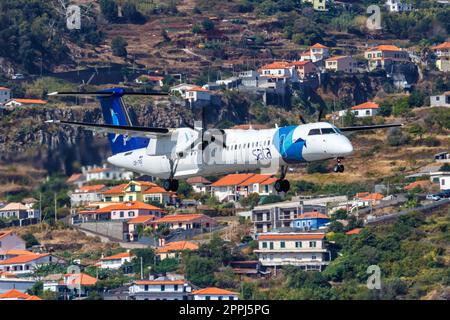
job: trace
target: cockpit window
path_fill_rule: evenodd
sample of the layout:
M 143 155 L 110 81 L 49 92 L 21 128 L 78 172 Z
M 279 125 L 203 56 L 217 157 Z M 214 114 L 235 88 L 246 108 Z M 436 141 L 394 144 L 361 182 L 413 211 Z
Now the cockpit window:
M 334 129 L 332 128 L 323 128 L 321 130 L 323 135 L 324 134 L 332 134 L 336 133 Z
M 312 129 L 310 130 L 308 135 L 319 135 L 321 134 L 320 129 Z

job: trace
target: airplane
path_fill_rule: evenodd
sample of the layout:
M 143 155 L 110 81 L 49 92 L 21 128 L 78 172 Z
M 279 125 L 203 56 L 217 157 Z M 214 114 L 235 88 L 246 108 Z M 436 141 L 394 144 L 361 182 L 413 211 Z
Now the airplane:
M 89 123 L 59 120 L 49 120 L 45 122 L 71 126 L 107 134 L 111 146 L 112 154 L 107 160 L 112 165 L 143 174 L 163 179 L 163 186 L 166 191 L 177 191 L 179 184 L 178 180 L 196 176 L 207 176 L 245 171 L 261 170 L 275 175 L 281 167 L 281 177 L 275 181 L 274 187 L 277 192 L 289 192 L 290 184 L 286 177 L 288 167 L 297 164 L 332 159 L 336 159 L 335 172 L 344 172 L 344 166 L 340 161 L 353 153 L 353 145 L 343 133 L 404 126 L 400 123 L 339 128 L 329 122 L 320 122 L 308 123 L 300 116 L 302 124 L 258 130 L 250 129 L 208 129 L 197 122 L 192 126 L 176 128 L 146 127 L 133 125 L 123 101 L 123 97 L 129 95 L 168 95 L 168 93 L 155 92 L 151 93 L 127 92 L 122 88 L 112 88 L 93 92 L 52 92 L 48 96 L 95 96 L 100 102 L 104 124 Z

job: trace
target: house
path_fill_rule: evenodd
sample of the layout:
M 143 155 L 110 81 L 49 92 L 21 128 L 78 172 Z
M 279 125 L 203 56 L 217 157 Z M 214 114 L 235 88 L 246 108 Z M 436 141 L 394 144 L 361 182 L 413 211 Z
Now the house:
M 192 292 L 193 298 L 193 300 L 239 300 L 239 293 L 219 288 L 213 287 L 209 287 L 202 289 L 196 290 Z
M 441 191 L 450 189 L 450 172 L 446 171 L 436 171 L 434 172 L 430 172 L 430 180 L 435 183 L 438 183 Z
M 401 63 L 409 61 L 409 56 L 407 52 L 401 49 L 394 45 L 380 45 L 369 49 L 365 51 L 364 55 L 368 62 L 368 68 L 370 72 L 378 68 L 386 69 L 396 63 Z
M 300 60 L 303 61 L 311 61 L 314 63 L 320 61 L 329 57 L 329 48 L 326 46 L 319 43 L 317 43 L 312 46 L 307 51 L 300 54 Z
M 11 89 L 4 87 L 0 87 L 0 105 L 2 105 L 11 99 Z
M 110 166 L 104 163 L 101 167 L 97 166 L 86 166 L 82 167 L 82 173 L 85 177 L 85 182 L 89 182 L 101 180 L 131 180 L 135 174 L 131 171 L 128 171 L 124 169 Z
M 274 62 L 264 65 L 258 70 L 261 77 L 271 78 L 272 79 L 289 80 L 294 83 L 294 82 L 298 82 L 298 76 L 297 71 L 294 64 L 290 62 L 282 61 L 274 61 Z
M 447 91 L 440 95 L 431 96 L 430 99 L 430 106 L 433 107 L 450 107 L 450 91 Z
M 334 56 L 336 57 L 332 57 L 325 60 L 325 69 L 330 71 L 337 72 L 353 73 L 357 72 L 357 62 L 350 56 Z
M 146 75 L 142 75 L 135 79 L 135 82 L 138 84 L 146 84 L 154 87 L 156 86 L 161 87 L 165 84 L 163 84 L 164 77 L 160 76 Z
M 253 234 L 270 232 L 279 228 L 290 227 L 292 222 L 304 213 L 316 211 L 326 214 L 326 205 L 308 204 L 302 204 L 296 200 L 291 202 L 283 202 L 257 206 L 251 210 L 251 220 L 253 224 Z
M 161 218 L 153 222 L 154 226 L 160 227 L 162 225 L 166 225 L 172 230 L 182 229 L 183 230 L 188 230 L 209 228 L 216 225 L 217 221 L 205 215 L 201 214 L 176 214 L 174 215 L 168 215 Z
M 190 185 L 192 186 L 194 192 L 199 193 L 210 193 L 211 186 L 210 188 L 211 183 L 212 182 L 207 179 L 199 176 L 200 177 L 192 177 L 187 179 L 186 182 Z
M 137 241 L 139 237 L 139 234 L 140 228 L 144 228 L 152 225 L 152 222 L 157 218 L 153 215 L 143 215 L 145 216 L 140 216 L 133 218 L 128 221 L 127 220 L 128 232 L 128 237 L 129 241 Z
M 196 87 L 186 90 L 185 97 L 190 107 L 202 106 L 207 105 L 211 102 L 211 94 L 209 90 L 201 87 Z
M 106 190 L 106 186 L 102 184 L 92 185 L 83 186 L 79 188 L 72 192 L 69 192 L 70 201 L 72 207 L 77 207 L 82 206 L 88 204 L 92 202 L 97 202 L 102 200 L 102 192 Z
M 410 183 L 404 187 L 405 192 L 406 191 L 410 191 L 413 190 L 417 188 L 419 189 L 426 190 L 430 188 L 432 184 L 429 180 L 419 180 Z
M 80 173 L 74 173 L 68 178 L 66 182 L 70 185 L 74 185 L 78 188 L 80 188 L 83 186 L 86 181 L 85 182 L 85 177 Z
M 88 295 L 89 291 L 89 287 L 95 286 L 97 279 L 89 275 L 82 273 L 73 273 L 61 275 L 61 278 L 57 280 L 43 280 L 43 291 L 49 291 L 58 293 L 58 298 L 70 299 L 74 297 L 84 297 Z
M 358 208 L 359 207 L 364 206 L 378 205 L 384 198 L 383 194 L 378 193 L 360 192 L 362 193 L 357 193 L 354 198 L 357 203 Z
M 42 299 L 36 296 L 25 293 L 16 289 L 12 289 L 8 291 L 1 294 L 0 295 L 0 300 L 42 300 Z
M 146 181 L 131 181 L 128 183 L 115 186 L 110 189 L 103 192 L 103 202 L 141 201 L 145 202 L 158 203 L 163 205 L 165 204 L 172 203 L 175 193 L 167 191 L 154 183 Z
M 121 268 L 125 263 L 130 263 L 133 258 L 133 257 L 130 252 L 122 252 L 124 253 L 119 253 L 111 256 L 103 257 L 100 260 L 96 265 L 98 267 L 102 269 L 111 269 L 116 270 Z
M 314 212 L 306 212 L 300 215 L 295 219 L 291 223 L 291 227 L 305 231 L 313 230 L 317 230 L 327 225 L 330 221 L 330 217 L 322 213 L 316 211 Z
M 436 67 L 442 72 L 450 72 L 450 42 L 448 41 L 431 48 L 434 52 L 437 58 L 436 61 Z
M 19 203 L 12 202 L 1 208 L 0 209 L 0 218 L 9 219 L 15 219 L 19 220 L 19 225 L 28 224 L 31 222 L 38 222 L 35 220 L 40 219 L 40 213 L 39 209 L 30 208 L 30 206 Z
M 174 258 L 178 259 L 180 256 L 181 252 L 188 250 L 190 251 L 194 251 L 198 250 L 199 246 L 197 243 L 189 241 L 174 241 L 176 242 L 171 242 L 167 243 L 163 246 L 158 248 L 156 251 L 157 256 L 162 260 L 166 259 L 167 258 Z
M 315 11 L 328 11 L 328 5 L 330 4 L 330 0 L 303 0 L 300 2 L 305 3 L 311 3 Z
M 366 102 L 352 107 L 350 110 L 355 116 L 356 117 L 360 118 L 367 117 L 372 117 L 377 115 L 378 114 L 379 104 L 372 102 Z M 347 110 L 342 110 L 339 112 L 339 116 L 344 116 L 347 112 Z
M 30 252 L 26 254 L 19 254 L 4 260 L 0 260 L 0 271 L 14 273 L 12 274 L 20 275 L 32 273 L 36 269 L 41 266 L 50 264 L 57 261 L 53 256 L 47 253 L 37 254 Z
M 274 187 L 276 180 L 272 175 L 255 174 L 251 173 L 249 174 L 230 174 L 225 176 L 211 184 L 211 194 L 216 197 L 220 201 L 239 201 L 240 197 L 246 197 L 252 193 L 257 193 L 262 196 L 277 194 Z
M 11 99 L 8 101 L 4 103 L 4 106 L 8 108 L 12 108 L 24 106 L 41 106 L 47 104 L 47 102 L 43 100 L 39 99 L 24 99 L 14 98 L 16 99 Z
M 176 93 L 177 94 L 184 99 L 186 98 L 187 91 L 192 89 L 194 88 L 198 88 L 198 86 L 193 84 L 189 84 L 184 83 L 177 85 L 170 88 L 170 92 L 172 93 Z
M 253 70 L 246 70 L 248 71 L 243 71 L 238 74 L 238 78 L 239 77 L 241 81 L 241 85 L 245 87 L 250 87 L 257 88 L 260 76 L 258 72 Z
M 129 288 L 129 297 L 133 300 L 188 300 L 192 290 L 192 285 L 181 277 L 172 277 L 160 277 L 156 279 L 152 277 L 148 280 L 135 280 Z
M 230 77 L 226 79 L 217 80 L 215 83 L 221 87 L 225 87 L 227 89 L 237 88 L 240 84 L 241 83 L 241 79 L 238 77 Z M 212 89 L 208 87 L 207 89 Z M 205 86 L 202 87 L 205 88 Z
M 155 206 L 138 201 L 129 201 L 122 203 L 112 204 L 102 208 L 95 210 L 97 214 L 109 214 L 111 220 L 123 220 L 132 219 L 136 217 L 145 216 L 151 216 L 160 217 L 165 214 L 165 211 Z
M 0 272 L 0 294 L 2 294 L 12 289 L 16 289 L 24 292 L 32 288 L 36 281 L 37 280 L 26 278 L 18 278 L 15 274 L 7 272 Z
M 350 230 L 345 233 L 347 235 L 357 235 L 361 233 L 362 229 L 363 228 L 357 228 Z
M 316 65 L 312 62 L 308 60 L 303 60 L 305 61 L 294 61 L 293 64 L 296 68 L 299 79 L 305 79 L 318 72 L 318 69 Z
M 389 12 L 393 12 L 397 13 L 406 12 L 412 11 L 413 9 L 412 3 L 411 3 L 406 0 L 387 0 L 385 3 L 385 7 Z
M 445 163 L 450 163 L 450 154 L 447 152 L 441 152 L 434 155 L 434 159 L 436 162 Z
M 19 236 L 12 230 L 9 230 L 5 231 L 0 231 L 0 260 L 6 259 L 4 255 L 6 251 L 13 250 L 25 250 L 26 248 L 26 241 L 24 240 Z
M 257 255 L 262 266 L 271 267 L 278 267 L 286 265 L 291 265 L 299 267 L 304 270 L 309 270 L 322 271 L 325 266 L 330 262 L 330 254 L 325 245 L 325 233 L 306 233 L 294 232 L 292 233 L 266 233 L 258 235 L 257 239 L 258 243 L 258 249 L 254 251 Z

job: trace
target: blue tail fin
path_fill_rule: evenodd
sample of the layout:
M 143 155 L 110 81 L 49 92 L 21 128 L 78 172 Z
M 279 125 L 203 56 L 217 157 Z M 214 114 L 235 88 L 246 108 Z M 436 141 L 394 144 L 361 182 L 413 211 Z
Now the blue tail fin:
M 115 125 L 132 125 L 130 121 L 129 116 L 124 106 L 122 99 L 124 92 L 123 88 L 113 88 L 100 91 L 98 92 L 112 92 L 113 96 L 97 96 L 100 102 L 105 123 Z M 130 138 L 126 141 L 124 140 L 124 136 L 111 133 L 109 133 L 108 138 L 110 142 L 113 155 L 133 150 L 147 147 L 149 142 L 149 138 L 136 137 Z

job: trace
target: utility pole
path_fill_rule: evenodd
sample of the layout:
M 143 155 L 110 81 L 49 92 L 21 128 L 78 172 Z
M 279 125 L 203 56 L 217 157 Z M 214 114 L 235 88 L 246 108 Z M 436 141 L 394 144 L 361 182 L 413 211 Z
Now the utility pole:
M 54 194 L 54 206 L 55 214 L 54 212 L 55 216 L 55 224 L 57 221 L 57 206 L 56 191 Z
M 43 221 L 42 217 L 43 219 L 42 214 L 43 216 L 42 209 L 42 192 L 40 192 L 39 195 L 39 210 L 40 218 L 40 222 L 41 232 L 42 230 L 42 222 Z
M 140 257 L 140 261 L 141 273 L 141 280 L 143 280 L 143 257 Z

